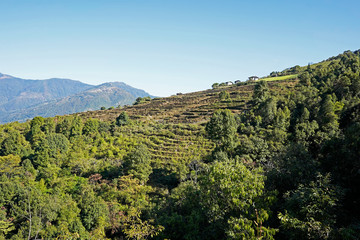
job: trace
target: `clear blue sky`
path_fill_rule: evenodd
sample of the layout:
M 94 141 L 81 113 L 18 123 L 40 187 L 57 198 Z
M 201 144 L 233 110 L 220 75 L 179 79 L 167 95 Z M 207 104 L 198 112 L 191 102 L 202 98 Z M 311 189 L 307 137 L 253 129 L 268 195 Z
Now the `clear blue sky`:
M 316 62 L 338 54 L 346 50 L 356 50 L 360 48 L 360 1 L 338 0 L 273 1 L 209 0 L 113 0 L 0 0 L 0 72 L 23 78 L 40 79 L 55 77 L 71 78 L 92 84 L 98 84 L 111 81 L 122 81 L 158 96 L 166 96 L 180 92 L 188 92 L 210 88 L 212 83 L 238 79 L 244 80 L 251 75 L 264 76 L 275 70 L 279 70 L 296 65 L 305 65 L 309 62 Z

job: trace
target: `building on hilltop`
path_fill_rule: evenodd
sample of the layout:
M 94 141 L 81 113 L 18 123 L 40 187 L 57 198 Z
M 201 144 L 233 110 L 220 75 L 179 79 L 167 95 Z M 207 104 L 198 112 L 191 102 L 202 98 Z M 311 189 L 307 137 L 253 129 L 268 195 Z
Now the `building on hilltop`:
M 227 85 L 233 85 L 233 82 L 232 81 L 228 81 L 224 83 Z

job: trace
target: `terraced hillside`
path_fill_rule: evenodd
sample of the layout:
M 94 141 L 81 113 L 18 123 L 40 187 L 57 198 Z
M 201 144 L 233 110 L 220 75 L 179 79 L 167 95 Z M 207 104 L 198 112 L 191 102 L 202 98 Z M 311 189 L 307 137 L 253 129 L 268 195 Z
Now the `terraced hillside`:
M 138 105 L 124 107 L 101 111 L 91 111 L 76 114 L 84 118 L 94 118 L 101 119 L 105 121 L 113 121 L 121 112 L 126 111 L 132 119 L 137 119 L 144 121 L 154 120 L 166 123 L 205 123 L 215 110 L 220 109 L 228 108 L 234 113 L 238 113 L 251 107 L 249 102 L 251 99 L 254 86 L 255 83 L 249 83 L 246 85 L 234 85 L 185 94 L 180 93 L 174 96 L 162 98 L 155 98 L 148 102 Z M 271 90 L 280 94 L 285 92 L 295 86 L 298 80 L 277 81 L 269 82 L 268 84 Z M 230 97 L 226 99 L 220 99 L 220 92 L 226 91 Z
M 153 124 L 149 124 L 131 125 L 123 127 L 120 133 L 118 133 L 114 136 L 119 140 L 118 143 L 122 146 L 127 145 L 131 145 L 135 142 L 145 144 L 150 152 L 154 170 L 154 174 L 159 171 L 166 175 L 172 174 L 176 174 L 178 179 L 185 179 L 187 171 L 186 167 L 191 162 L 197 160 L 205 156 L 213 150 L 214 144 L 208 139 L 205 136 L 204 128 L 200 125 L 188 124 L 165 124 L 157 123 Z M 159 180 L 158 176 L 154 176 L 154 179 Z
M 97 143 L 97 155 L 90 154 L 93 159 L 107 159 L 98 164 L 106 166 L 115 166 L 119 164 L 117 159 L 122 159 L 132 150 L 135 145 L 144 144 L 150 152 L 152 165 L 154 171 L 150 181 L 160 190 L 159 182 L 174 182 L 186 178 L 189 171 L 189 164 L 197 160 L 206 158 L 216 146 L 205 134 L 205 124 L 216 110 L 226 108 L 237 114 L 251 108 L 251 101 L 254 87 L 256 83 L 249 83 L 245 85 L 235 85 L 185 94 L 178 94 L 174 96 L 163 98 L 156 98 L 142 104 L 105 110 L 91 111 L 70 115 L 70 117 L 78 116 L 85 121 L 89 119 L 97 119 L 106 124 L 113 123 L 121 112 L 126 112 L 134 122 L 117 129 L 109 139 L 105 138 L 103 143 Z M 268 82 L 270 90 L 277 94 L 286 94 L 297 84 L 296 80 Z M 220 95 L 224 92 L 228 93 L 226 99 L 221 99 Z

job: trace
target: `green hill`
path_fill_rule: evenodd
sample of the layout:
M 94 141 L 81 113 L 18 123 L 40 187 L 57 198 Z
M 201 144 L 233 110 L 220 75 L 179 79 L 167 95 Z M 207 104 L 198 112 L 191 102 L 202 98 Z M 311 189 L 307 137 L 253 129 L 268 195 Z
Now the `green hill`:
M 230 109 L 233 113 L 237 114 L 252 107 L 250 102 L 255 84 L 253 81 L 240 86 L 235 85 L 185 94 L 180 94 L 163 98 L 154 98 L 150 101 L 138 105 L 128 106 L 102 111 L 90 111 L 76 114 L 84 118 L 95 118 L 107 121 L 113 121 L 121 112 L 126 111 L 133 119 L 137 119 L 143 121 L 148 120 L 152 120 L 170 123 L 203 123 L 209 120 L 209 119 L 216 110 L 221 109 Z M 269 86 L 272 91 L 281 94 L 285 94 L 297 84 L 297 80 L 293 80 L 287 81 L 269 82 Z M 221 92 L 225 92 L 229 94 L 229 98 L 223 99 L 221 97 Z
M 136 105 L 106 110 L 91 111 L 50 118 L 37 117 L 24 123 L 13 122 L 0 126 L 0 238 L 9 239 L 223 239 L 359 239 L 360 219 L 360 163 L 359 159 L 360 139 L 360 51 L 346 52 L 321 63 L 293 69 L 289 68 L 279 75 L 292 77 L 271 81 L 256 81 L 164 98 L 139 99 Z

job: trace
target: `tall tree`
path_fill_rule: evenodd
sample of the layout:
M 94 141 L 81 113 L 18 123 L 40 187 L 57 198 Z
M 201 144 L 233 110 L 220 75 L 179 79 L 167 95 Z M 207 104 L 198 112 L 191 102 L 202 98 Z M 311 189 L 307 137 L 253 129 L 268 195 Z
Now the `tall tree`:
M 234 116 L 230 110 L 226 109 L 227 110 L 219 110 L 215 112 L 210 120 L 206 126 L 206 131 L 208 136 L 216 143 L 217 147 L 221 150 L 231 151 L 235 146 L 235 141 L 237 126 Z
M 253 96 L 253 100 L 255 104 L 259 104 L 265 101 L 269 96 L 269 90 L 268 85 L 266 81 L 262 80 L 255 85 L 254 90 Z
M 130 120 L 129 121 L 129 117 L 127 113 L 126 112 L 122 112 L 116 119 L 116 125 L 119 126 L 123 126 L 128 124 Z
M 206 210 L 210 222 L 219 227 L 218 231 L 225 230 L 228 239 L 273 239 L 276 230 L 265 226 L 265 221 L 268 219 L 269 213 L 267 209 L 269 206 L 265 199 L 264 194 L 264 177 L 260 169 L 256 169 L 250 170 L 243 164 L 237 161 L 232 160 L 228 161 L 215 162 L 210 168 L 209 171 L 204 174 L 200 180 L 201 201 Z
M 151 158 L 150 154 L 145 145 L 139 145 L 126 157 L 125 162 L 125 167 L 126 171 L 128 174 L 132 174 L 135 178 L 138 178 L 142 183 L 146 183 L 148 181 L 149 177 L 149 176 L 152 172 L 151 162 Z

